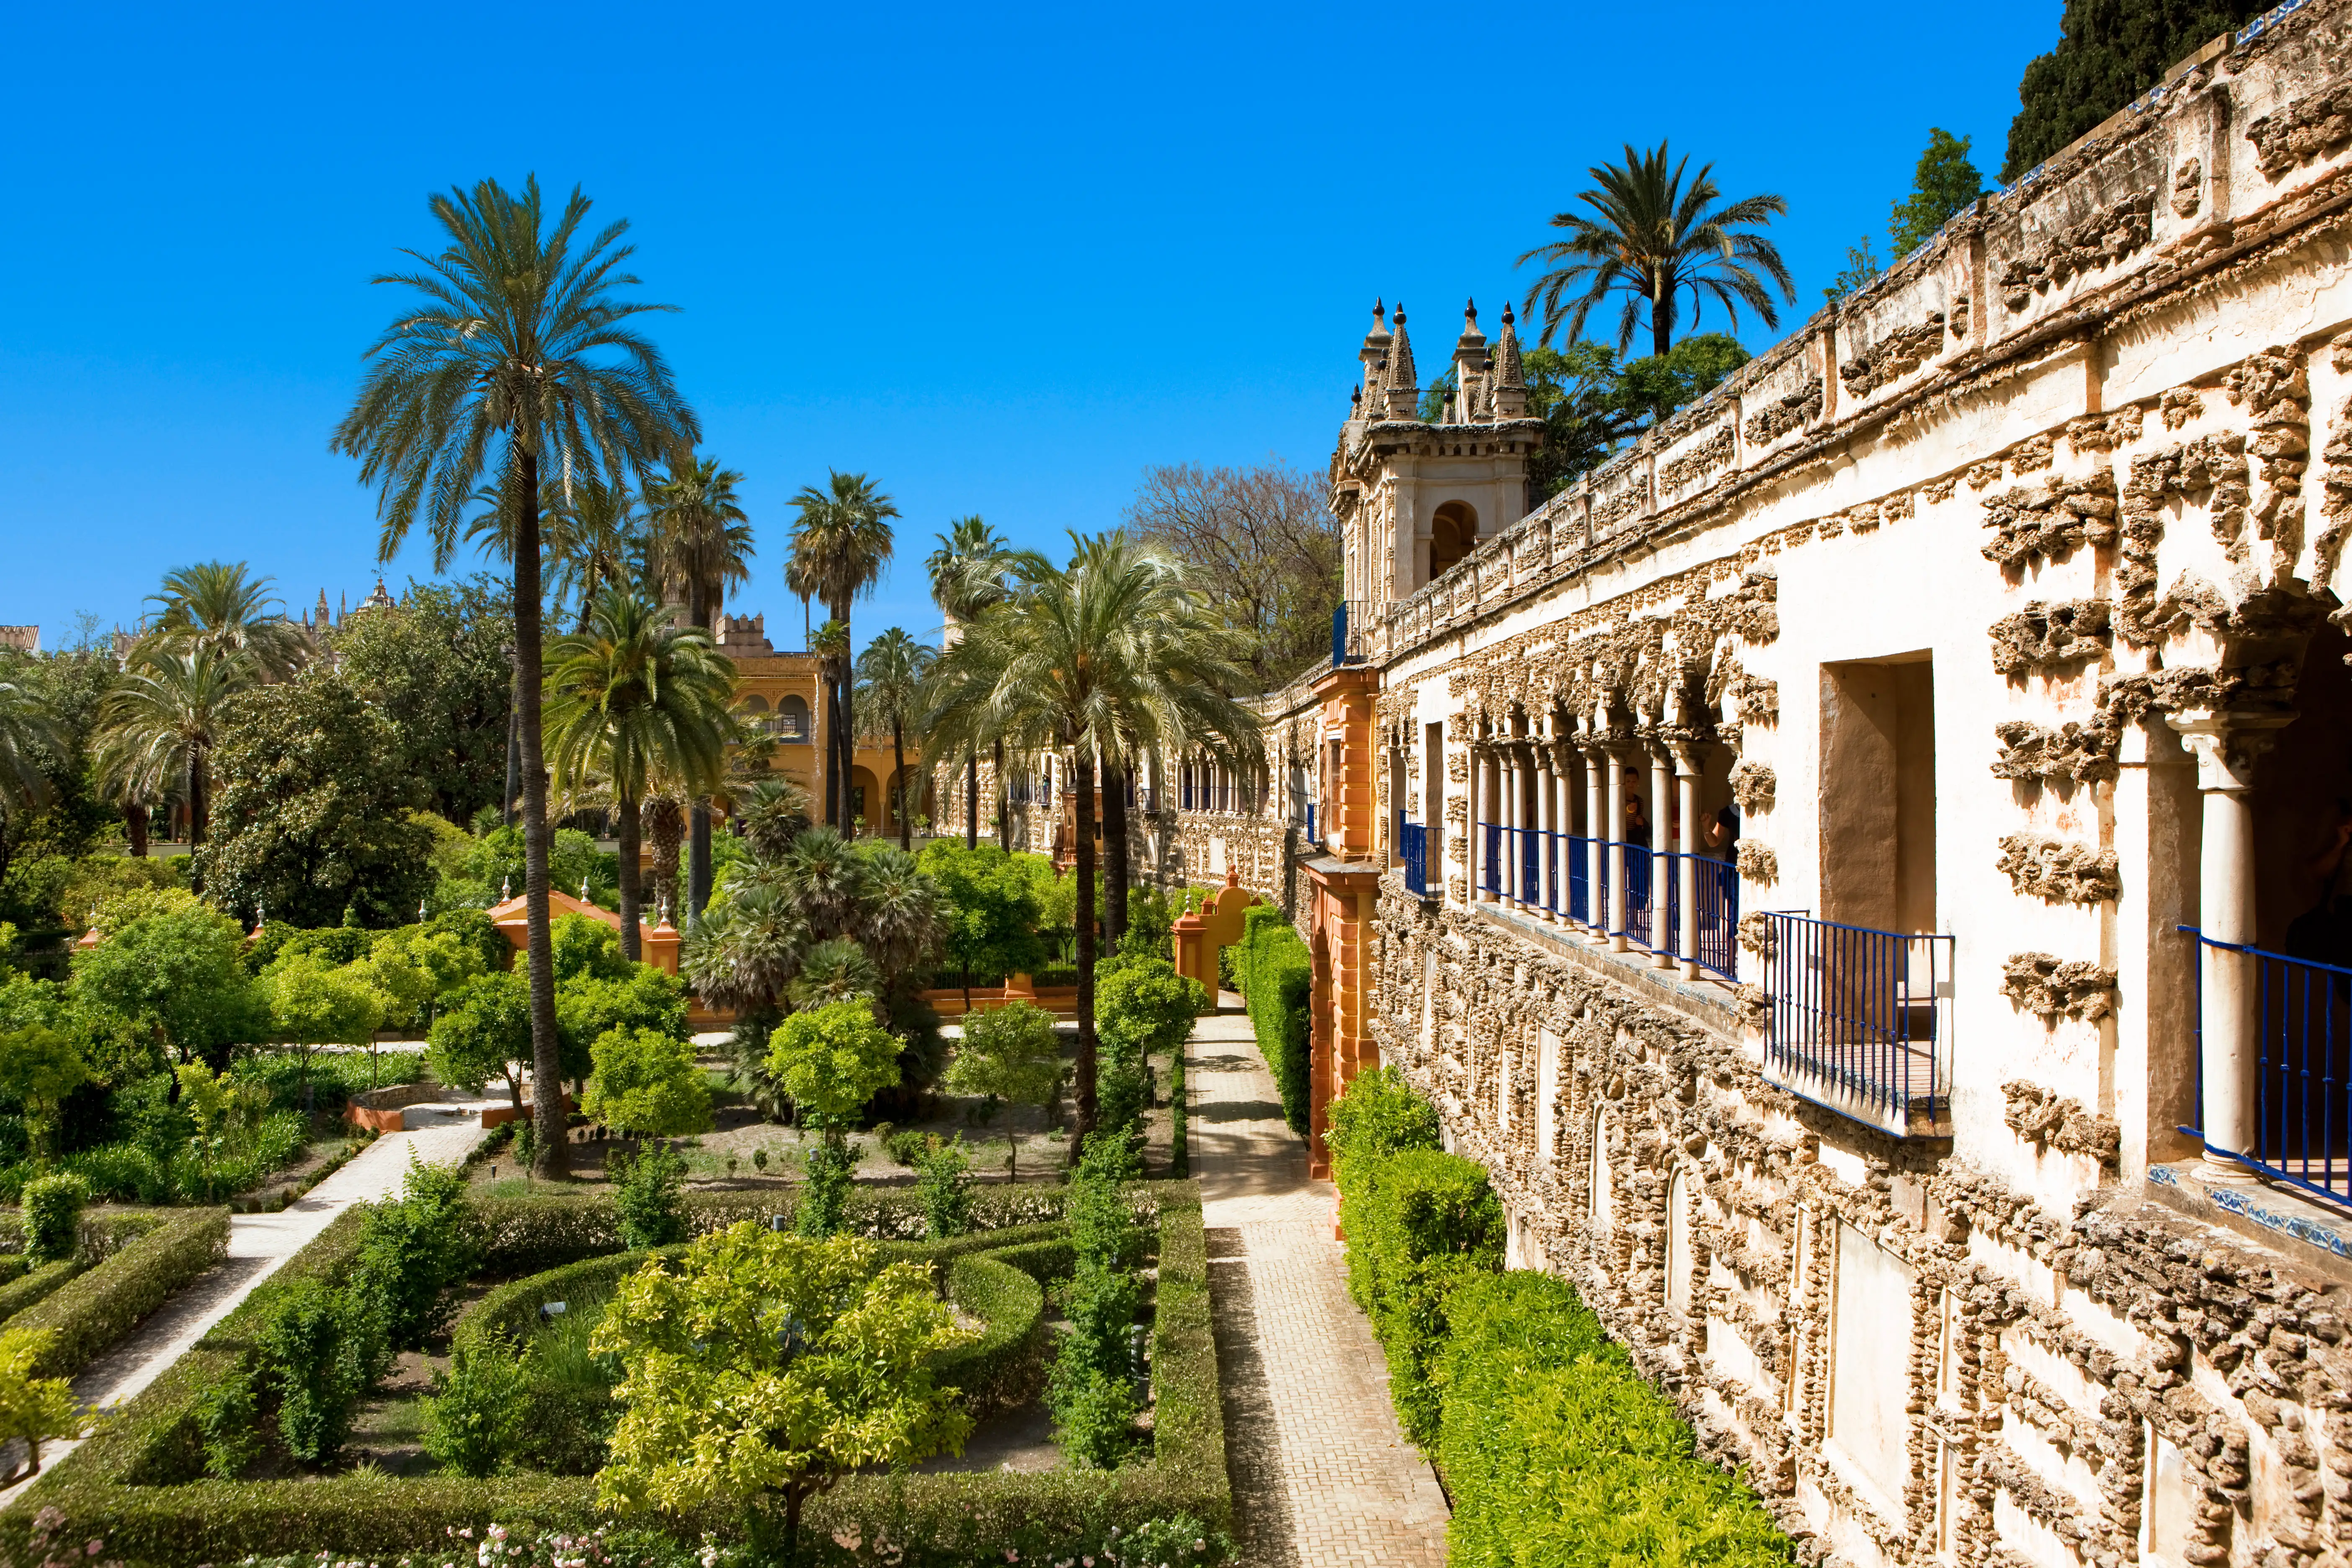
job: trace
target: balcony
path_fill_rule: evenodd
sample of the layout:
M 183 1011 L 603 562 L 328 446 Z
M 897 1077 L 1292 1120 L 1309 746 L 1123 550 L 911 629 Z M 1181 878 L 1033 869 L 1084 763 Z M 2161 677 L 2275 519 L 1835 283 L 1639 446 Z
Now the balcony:
M 1769 911 L 1771 931 L 1764 985 L 1771 1005 L 1763 1072 L 1769 1081 L 1817 1104 L 1896 1137 L 1950 1137 L 1948 1011 L 1952 992 L 1953 937 L 1939 935 L 1908 935 L 1817 920 L 1801 912 Z
M 2252 1028 L 2252 1147 L 2238 1151 L 2208 1140 L 2208 1156 L 2234 1159 L 2310 1195 L 2352 1207 L 2352 970 L 2208 937 L 2191 928 L 2181 928 L 2198 942 L 2200 1072 L 2198 1119 L 2203 1124 L 2209 1116 L 2204 1068 L 2205 1050 L 2224 1037 L 2219 1014 L 2232 994 L 2252 1015 L 2237 1021 Z
M 1404 883 L 1408 889 L 1416 895 L 1424 898 L 1429 896 L 1427 865 L 1427 829 L 1425 826 L 1410 822 L 1400 811 L 1398 846 Z
M 1735 980 L 1739 878 L 1733 865 L 1712 858 L 1655 851 L 1643 845 L 1483 822 L 1483 889 L 1495 900 L 1592 928 L 1601 934 L 1623 935 L 1633 947 L 1695 963 L 1702 972 L 1727 982 Z M 1696 911 L 1691 952 L 1682 952 L 1681 906 L 1685 868 L 1689 872 Z M 1618 859 L 1622 851 L 1626 886 L 1622 923 L 1610 928 L 1612 867 Z

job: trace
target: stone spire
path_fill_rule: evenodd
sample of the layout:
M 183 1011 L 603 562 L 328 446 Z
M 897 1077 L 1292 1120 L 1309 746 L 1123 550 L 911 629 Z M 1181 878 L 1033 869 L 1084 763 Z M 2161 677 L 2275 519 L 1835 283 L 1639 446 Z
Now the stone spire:
M 330 626 L 331 612 L 328 599 L 322 585 L 320 590 L 313 622 L 313 631 L 323 632 Z
M 1419 417 L 1419 385 L 1406 327 L 1405 308 L 1400 303 L 1394 316 L 1393 340 L 1389 355 L 1389 368 L 1385 382 L 1387 399 L 1386 417 L 1396 420 L 1413 420 Z
M 1493 400 L 1496 418 L 1520 418 L 1527 414 L 1527 397 L 1520 346 L 1516 334 L 1513 313 L 1507 302 L 1503 310 L 1501 332 L 1494 353 Z
M 1363 380 L 1355 400 L 1359 405 L 1350 417 L 1361 417 L 1364 412 L 1360 405 L 1369 394 L 1372 404 L 1371 412 L 1375 417 L 1381 411 L 1385 372 L 1392 339 L 1387 324 L 1384 300 L 1376 300 L 1373 322 L 1359 352 L 1363 370 Z
M 1454 416 L 1455 422 L 1477 422 L 1487 416 L 1490 405 L 1486 371 L 1490 362 L 1486 340 L 1478 325 L 1474 298 L 1465 303 L 1465 326 L 1453 354 L 1458 396 Z

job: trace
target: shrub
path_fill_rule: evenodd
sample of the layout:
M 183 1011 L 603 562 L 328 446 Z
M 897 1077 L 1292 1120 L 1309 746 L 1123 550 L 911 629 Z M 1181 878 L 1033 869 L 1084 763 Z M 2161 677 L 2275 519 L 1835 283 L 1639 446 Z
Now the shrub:
M 631 1250 L 663 1246 L 683 1239 L 687 1233 L 681 1201 L 687 1163 L 677 1153 L 666 1148 L 654 1148 L 615 1161 L 614 1202 L 619 1216 L 618 1235 L 622 1245 Z
M 445 1327 L 449 1309 L 444 1299 L 450 1288 L 467 1278 L 478 1265 L 481 1250 L 477 1223 L 465 1199 L 466 1177 L 457 1169 L 418 1163 L 410 1165 L 401 1199 L 370 1205 L 362 1221 L 359 1256 L 350 1288 L 393 1351 L 419 1349 Z
M 356 1406 L 381 1371 L 383 1342 L 379 1328 L 356 1294 L 338 1289 L 317 1279 L 298 1282 L 280 1298 L 258 1334 L 259 1387 L 275 1403 L 278 1439 L 291 1458 L 315 1468 L 332 1459 L 345 1443 Z
M 1124 1140 L 1091 1141 L 1071 1185 L 1069 1210 L 1074 1273 L 1061 1297 L 1070 1330 L 1064 1335 L 1047 1386 L 1047 1401 L 1063 1452 L 1080 1467 L 1107 1469 L 1117 1467 L 1134 1448 L 1139 1407 L 1131 1332 L 1142 1303 L 1142 1284 L 1133 1270 L 1140 1250 L 1140 1234 L 1118 1182 L 1119 1165 L 1112 1146 Z
M 615 1026 L 597 1038 L 593 1048 L 593 1073 L 581 1104 L 584 1113 L 620 1131 L 644 1137 L 675 1137 L 705 1131 L 712 1124 L 709 1086 L 696 1062 L 693 1044 L 681 1034 L 673 1036 L 653 1028 Z
M 1453 1331 L 1436 1367 L 1435 1382 L 1444 1399 L 1438 1450 L 1454 1510 L 1447 1536 L 1454 1561 L 1558 1568 L 1600 1563 L 1673 1561 L 1695 1568 L 1776 1568 L 1791 1561 L 1791 1546 L 1746 1485 L 1695 1456 L 1691 1433 L 1668 1401 L 1646 1384 L 1565 1281 L 1529 1272 L 1509 1272 L 1466 1282 L 1448 1303 Z
M 1306 945 L 1277 907 L 1260 905 L 1246 909 L 1237 974 L 1255 1038 L 1277 1089 L 1286 1121 L 1296 1134 L 1306 1137 L 1311 1123 L 1311 1052 L 1309 1011 L 1313 964 Z
M 908 1168 L 919 1168 L 930 1149 L 933 1135 L 918 1129 L 906 1129 L 887 1133 L 881 1141 L 884 1150 L 896 1163 Z
M 959 1141 L 948 1140 L 929 1149 L 916 1163 L 925 1215 L 927 1236 L 932 1239 L 947 1239 L 965 1234 L 971 1226 L 971 1163 Z
M 1439 1408 L 1429 1373 L 1446 1336 L 1448 1299 L 1464 1284 L 1500 1268 L 1504 1225 L 1501 1207 L 1480 1164 L 1434 1151 L 1415 1150 L 1352 1163 L 1342 1194 L 1341 1223 L 1348 1239 L 1350 1291 L 1368 1314 L 1390 1362 L 1392 1399 L 1407 1437 L 1426 1449 L 1436 1441 Z
M 36 1329 L 0 1330 L 0 1441 L 16 1440 L 26 1444 L 28 1458 L 26 1475 L 39 1471 L 41 1444 L 47 1440 L 77 1436 L 82 1424 L 81 1410 L 67 1378 L 37 1375 L 37 1369 L 46 1358 L 53 1331 Z
M 847 1198 L 853 1184 L 856 1155 L 852 1149 L 829 1139 L 807 1149 L 804 1159 L 804 1178 L 795 1227 L 801 1236 L 821 1239 L 841 1234 L 845 1228 Z
M 528 1398 L 528 1380 L 520 1360 L 503 1337 L 462 1340 L 452 1346 L 451 1367 L 435 1376 L 432 1394 L 423 1402 L 425 1449 L 456 1474 L 479 1479 L 506 1468 L 523 1436 L 526 1419 L 542 1415 Z
M 1325 1142 L 1332 1160 L 1336 1181 L 1344 1188 L 1348 1178 L 1341 1173 L 1351 1159 L 1374 1159 L 1410 1150 L 1435 1150 L 1441 1146 L 1440 1127 L 1435 1109 L 1412 1091 L 1400 1069 L 1391 1066 L 1360 1073 L 1328 1108 Z
M 78 1174 L 63 1173 L 27 1182 L 22 1195 L 24 1249 L 28 1259 L 36 1263 L 57 1262 L 71 1257 L 78 1243 L 81 1211 L 89 1196 L 89 1184 Z
M 12 1328 L 39 1328 L 53 1331 L 43 1352 L 42 1375 L 70 1376 L 226 1255 L 229 1228 L 226 1208 L 181 1211 L 85 1271 L 79 1273 L 40 1301 L 21 1310 L 9 1323 Z

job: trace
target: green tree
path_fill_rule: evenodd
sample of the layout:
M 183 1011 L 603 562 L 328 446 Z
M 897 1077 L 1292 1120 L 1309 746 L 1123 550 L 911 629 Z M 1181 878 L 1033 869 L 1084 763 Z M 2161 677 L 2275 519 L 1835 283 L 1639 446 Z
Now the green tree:
M 383 998 L 387 1022 L 408 1027 L 428 1027 L 437 1002 L 488 968 L 483 953 L 455 931 L 410 926 L 381 934 L 366 957 L 353 964 L 353 973 Z
M 2243 26 L 2268 8 L 2265 0 L 2066 0 L 2058 26 L 2062 37 L 2053 49 L 2027 64 L 2018 89 L 2021 107 L 2010 128 L 2001 180 L 2015 182 L 2166 78 L 2172 68 L 2217 37 Z
M 881 1266 L 874 1244 L 848 1237 L 819 1241 L 763 1230 L 748 1221 L 693 1244 L 674 1270 L 656 1264 L 622 1280 L 590 1341 L 593 1352 L 619 1357 L 625 1374 L 614 1395 L 625 1409 L 598 1482 L 599 1505 L 625 1512 L 653 1509 L 677 1515 L 715 1506 L 740 1509 L 759 1545 L 772 1542 L 772 1505 L 782 1503 L 784 1559 L 793 1556 L 804 1500 L 857 1469 L 898 1470 L 940 1451 L 960 1451 L 972 1420 L 931 1374 L 932 1359 L 977 1337 L 956 1325 L 921 1264 Z
M 90 1067 L 73 1042 L 57 1031 L 36 1024 L 0 1034 L 0 1095 L 22 1104 L 36 1155 L 52 1159 L 57 1153 L 57 1125 L 65 1097 L 91 1078 Z
M 654 525 L 648 551 L 654 576 L 686 599 L 691 626 L 709 633 L 727 586 L 748 581 L 754 535 L 735 491 L 743 476 L 721 467 L 718 459 L 672 453 L 667 477 L 647 485 Z M 710 893 L 711 855 L 709 802 L 707 794 L 695 794 L 688 810 L 688 910 L 698 917 Z
M 1027 1002 L 1017 1002 L 982 1014 L 966 1016 L 963 1036 L 944 1082 L 950 1092 L 978 1096 L 1012 1104 L 1046 1106 L 1057 1096 L 1064 1070 L 1059 1038 L 1053 1016 Z M 1008 1134 L 1011 1179 L 1017 1181 L 1017 1140 Z
M 148 647 L 180 656 L 203 648 L 219 657 L 239 657 L 258 667 L 270 679 L 287 679 L 307 661 L 310 650 L 299 627 L 286 616 L 282 604 L 268 595 L 272 578 L 251 576 L 246 563 L 214 561 L 175 569 L 163 575 L 161 593 L 149 598 L 158 612 L 146 637 Z
M 624 479 L 610 483 L 591 475 L 572 486 L 567 497 L 559 486 L 543 507 L 547 531 L 546 547 L 553 564 L 551 601 L 577 606 L 577 631 L 588 631 L 593 605 L 604 594 L 639 588 L 651 543 L 636 495 Z
M 879 1091 L 899 1082 L 898 1040 L 875 1019 L 873 1007 L 866 1001 L 852 999 L 828 1003 L 793 1015 L 778 1026 L 770 1038 L 770 1072 L 796 1103 L 820 1119 L 829 1142 L 840 1142 L 842 1128 Z
M 709 1089 L 690 1041 L 650 1028 L 614 1028 L 597 1038 L 592 1047 L 593 1071 L 583 1100 L 583 1112 L 619 1132 L 646 1138 L 679 1137 L 709 1130 L 712 1121 Z
M 1008 592 L 1005 576 L 1011 545 L 977 514 L 956 520 L 947 533 L 935 535 L 938 546 L 925 561 L 933 599 L 946 619 L 949 629 L 944 639 L 952 643 L 958 623 L 970 621 L 1003 601 Z M 976 847 L 979 823 L 977 743 L 966 743 L 966 847 Z M 1002 742 L 995 744 L 997 810 L 1003 847 L 1009 850 L 1010 822 L 1003 794 Z
M 392 722 L 401 750 L 401 769 L 429 796 L 429 808 L 452 824 L 467 824 L 484 808 L 500 804 L 506 734 L 512 701 L 512 605 L 505 586 L 485 574 L 459 580 L 411 584 L 397 605 L 346 617 L 331 642 L 342 679 Z
M 112 930 L 100 944 L 75 954 L 74 994 L 76 1004 L 102 1026 L 112 1026 L 161 1052 L 175 1053 L 183 1062 L 226 1063 L 233 1046 L 256 1040 L 267 1026 L 267 1005 L 238 960 L 242 933 L 235 921 L 180 892 L 175 899 Z
M 856 665 L 857 707 L 887 725 L 892 738 L 893 771 L 887 791 L 889 812 L 897 819 L 900 849 L 911 850 L 911 815 L 920 803 L 919 780 L 908 777 L 905 760 L 906 727 L 919 719 L 927 683 L 939 650 L 917 640 L 900 627 L 890 627 L 870 642 Z
M 646 965 L 633 965 L 622 975 L 582 974 L 558 982 L 559 1025 L 566 1061 L 586 1060 L 593 1042 L 612 1030 L 650 1030 L 681 1040 L 688 1037 L 686 988 L 674 977 Z
M 44 752 L 55 746 L 60 737 L 52 717 L 37 694 L 23 682 L 0 679 L 0 875 L 5 874 L 21 819 L 50 800 L 53 789 L 42 765 Z
M 715 647 L 707 631 L 675 626 L 670 610 L 636 593 L 614 591 L 599 597 L 590 612 L 588 630 L 561 639 L 551 648 L 544 723 L 558 788 L 569 788 L 593 771 L 603 773 L 616 802 L 621 952 L 631 963 L 639 960 L 641 805 L 655 773 L 665 768 L 704 794 L 717 785 L 731 723 L 728 714 L 734 681 L 733 665 Z
M 894 541 L 888 521 L 900 515 L 894 502 L 866 476 L 833 470 L 825 489 L 805 486 L 792 500 L 797 513 L 785 579 L 789 590 L 824 604 L 844 651 L 849 645 L 850 605 L 873 592 L 891 557 Z M 849 786 L 856 734 L 845 667 L 828 668 L 829 703 L 826 729 L 831 742 L 825 761 L 826 820 L 845 834 L 850 832 Z
M 1973 138 L 1956 138 L 1940 127 L 1934 127 L 1917 162 L 1912 191 L 1906 200 L 1893 204 L 1889 229 L 1892 254 L 1897 260 L 1926 242 L 1951 217 L 1971 206 L 1984 191 L 1982 176 L 1969 156 Z
M 0 1330 L 0 1441 L 17 1440 L 24 1442 L 27 1458 L 24 1468 L 7 1479 L 11 1481 L 39 1472 L 41 1446 L 45 1441 L 79 1436 L 85 1417 L 68 1379 L 36 1376 L 56 1332 L 54 1329 L 16 1328 Z
M 1707 299 L 1719 303 L 1736 330 L 1743 303 L 1769 328 L 1779 324 L 1772 291 L 1793 303 L 1794 285 L 1774 243 L 1758 231 L 1786 212 L 1785 199 L 1770 193 L 1726 202 L 1707 163 L 1686 180 L 1687 158 L 1673 162 L 1664 141 L 1646 153 L 1626 144 L 1622 163 L 1588 169 L 1598 187 L 1578 195 L 1587 212 L 1562 211 L 1549 221 L 1569 237 L 1525 252 L 1517 263 L 1539 262 L 1545 269 L 1527 294 L 1526 309 L 1531 315 L 1542 301 L 1544 344 L 1564 325 L 1570 339 L 1581 338 L 1590 311 L 1616 293 L 1625 297 L 1617 331 L 1617 351 L 1625 352 L 1646 316 L 1654 354 L 1666 354 L 1682 319 L 1682 296 L 1690 296 L 1689 324 L 1697 324 Z
M 1621 363 L 1611 349 L 1588 342 L 1575 342 L 1559 350 L 1538 346 L 1523 356 L 1530 414 L 1546 424 L 1546 438 L 1529 464 L 1529 501 L 1537 504 L 1606 462 L 1626 442 L 1713 389 L 1749 358 L 1745 348 L 1727 333 L 1698 333 L 1681 339 L 1665 353 Z
M 1823 289 L 1824 300 L 1832 301 L 1838 300 L 1865 286 L 1885 269 L 1875 255 L 1871 237 L 1864 235 L 1847 250 L 1845 266 Z
M 362 459 L 362 483 L 381 486 L 379 555 L 389 561 L 422 512 L 434 541 L 436 571 L 445 570 L 458 543 L 466 507 L 487 472 L 497 474 L 513 521 L 507 552 L 512 563 L 518 753 L 522 789 L 531 1034 L 537 1079 L 551 1085 L 561 1075 L 548 923 L 549 826 L 541 743 L 541 477 L 601 475 L 613 483 L 700 433 L 660 353 L 630 319 L 659 308 L 620 297 L 638 280 L 623 269 L 633 248 L 619 243 L 627 225 L 618 222 L 581 241 L 590 202 L 577 188 L 550 226 L 534 176 L 514 194 L 492 180 L 431 198 L 431 209 L 449 242 L 437 255 L 406 252 L 415 268 L 376 279 L 418 291 L 423 300 L 403 310 L 369 350 L 370 365 L 356 402 L 333 437 L 336 449 Z M 562 1174 L 567 1149 L 559 1096 L 541 1096 L 538 1156 L 545 1174 Z
M 467 983 L 450 1000 L 428 1033 L 427 1063 L 437 1081 L 477 1092 L 493 1077 L 505 1079 L 513 1107 L 521 1108 L 521 1078 L 525 1065 L 536 1062 L 528 985 L 520 975 L 497 971 Z M 538 1084 L 552 1084 L 562 1073 L 560 1064 L 554 1070 L 536 1075 Z M 557 1096 L 539 1095 L 540 1101 L 552 1101 Z
M 1197 1018 L 1211 1010 L 1212 1002 L 1201 982 L 1178 974 L 1170 962 L 1159 956 L 1122 956 L 1098 970 L 1097 1008 L 1100 1032 L 1105 1045 L 1140 1058 L 1181 1052 Z
M 316 1046 L 336 1045 L 365 1047 L 371 1058 L 371 1088 L 376 1081 L 375 1033 L 382 1026 L 386 1008 L 384 997 L 355 966 L 336 967 L 311 954 L 299 953 L 279 959 L 262 977 L 269 1004 L 274 1034 L 295 1047 L 299 1061 L 299 1081 L 307 1097 L 310 1060 Z
M 961 972 L 967 1012 L 972 974 L 1000 977 L 1034 972 L 1046 962 L 1048 952 L 1039 931 L 1045 917 L 1034 881 L 1013 857 L 995 845 L 969 847 L 936 839 L 920 853 L 919 864 L 942 894 L 945 952 Z
M 416 779 L 404 771 L 405 752 L 396 726 L 333 668 L 320 665 L 288 681 L 256 688 L 228 704 L 212 764 L 219 784 L 217 841 L 199 851 L 196 865 L 209 896 L 226 909 L 261 913 L 304 927 L 333 926 L 350 920 L 377 930 L 414 921 L 434 886 L 432 832 L 410 814 L 425 799 Z

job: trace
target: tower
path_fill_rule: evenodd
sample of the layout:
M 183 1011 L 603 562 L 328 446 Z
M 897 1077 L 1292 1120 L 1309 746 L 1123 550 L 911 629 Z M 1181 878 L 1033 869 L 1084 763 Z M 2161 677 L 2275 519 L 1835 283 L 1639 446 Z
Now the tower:
M 1515 525 L 1527 513 L 1527 463 L 1544 436 L 1542 421 L 1528 416 L 1523 360 L 1512 312 L 1506 305 L 1499 337 L 1489 343 L 1471 301 L 1451 358 L 1452 392 L 1436 421 L 1426 420 L 1402 303 L 1394 311 L 1392 328 L 1382 300 L 1359 352 L 1362 374 L 1332 461 L 1332 509 L 1342 525 L 1345 598 L 1364 611 L 1412 596 L 1472 552 L 1480 541 Z

